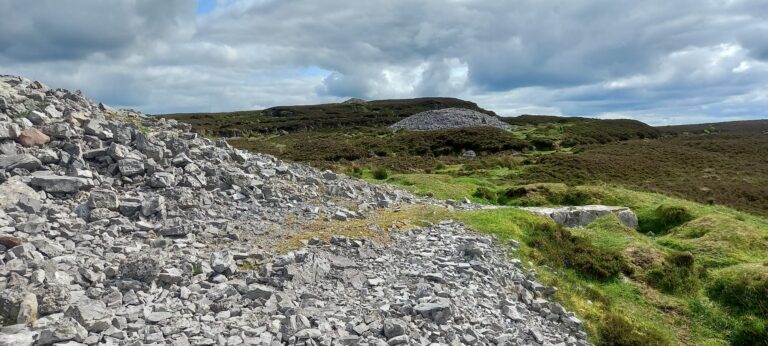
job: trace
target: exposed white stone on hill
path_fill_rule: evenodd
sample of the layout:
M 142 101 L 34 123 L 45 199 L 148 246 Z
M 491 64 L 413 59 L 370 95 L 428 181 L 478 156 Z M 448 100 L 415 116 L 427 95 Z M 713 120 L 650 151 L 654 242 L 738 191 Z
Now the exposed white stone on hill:
M 598 218 L 612 213 L 617 215 L 620 222 L 625 226 L 634 229 L 638 227 L 638 221 L 637 217 L 633 211 L 626 207 L 598 205 L 586 205 L 586 206 L 548 207 L 523 207 L 521 209 L 533 212 L 551 218 L 557 223 L 567 227 L 583 227 L 593 222 Z
M 446 109 L 433 110 L 417 113 L 390 126 L 391 129 L 404 129 L 421 131 L 458 128 L 477 127 L 494 127 L 506 130 L 510 130 L 511 126 L 496 117 L 473 110 L 460 108 L 444 108 Z

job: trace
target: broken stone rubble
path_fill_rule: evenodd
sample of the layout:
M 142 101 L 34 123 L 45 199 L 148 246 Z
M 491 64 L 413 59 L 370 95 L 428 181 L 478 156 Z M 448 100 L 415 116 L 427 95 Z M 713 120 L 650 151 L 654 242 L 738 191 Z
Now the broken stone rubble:
M 18 77 L 0 76 L 0 134 L 1 162 L 7 162 L 0 171 L 0 303 L 0 345 L 73 344 L 273 345 L 278 344 L 318 345 L 479 344 L 587 344 L 579 318 L 548 299 L 548 291 L 515 262 L 506 259 L 504 250 L 489 237 L 476 235 L 457 223 L 444 223 L 410 231 L 392 232 L 393 244 L 377 244 L 363 239 L 333 238 L 327 242 L 315 238 L 302 249 L 284 254 L 275 253 L 276 246 L 315 220 L 365 219 L 373 210 L 417 203 L 435 203 L 386 186 L 374 186 L 345 176 L 234 149 L 223 141 L 215 142 L 191 132 L 188 125 L 127 110 L 115 110 L 87 99 L 82 93 L 53 88 Z M 50 138 L 47 142 L 21 143 L 16 118 Z

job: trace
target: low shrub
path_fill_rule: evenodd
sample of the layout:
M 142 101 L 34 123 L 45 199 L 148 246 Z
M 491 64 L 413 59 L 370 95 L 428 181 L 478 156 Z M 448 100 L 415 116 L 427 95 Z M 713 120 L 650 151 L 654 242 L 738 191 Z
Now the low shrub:
M 372 174 L 373 178 L 379 180 L 384 180 L 388 178 L 389 176 L 389 171 L 384 168 L 378 167 L 380 168 L 377 168 L 373 169 Z
M 743 319 L 741 324 L 731 336 L 730 339 L 731 345 L 738 346 L 768 346 L 768 322 L 767 320 L 750 316 Z
M 683 292 L 690 292 L 698 288 L 700 284 L 699 278 L 702 273 L 700 269 L 695 266 L 694 256 L 688 252 L 675 252 L 668 255 L 663 263 L 655 266 L 647 271 L 644 276 L 646 281 L 653 287 L 663 292 L 672 294 Z
M 362 177 L 363 171 L 363 170 L 361 167 L 357 166 L 353 166 L 349 172 L 347 173 L 350 175 L 358 178 Z
M 486 154 L 510 151 L 520 151 L 530 148 L 530 144 L 507 131 L 495 128 L 485 127 L 473 128 L 447 129 L 429 131 L 408 131 L 398 132 L 390 141 L 398 144 L 389 144 L 398 146 L 398 152 L 404 151 L 412 155 L 422 156 L 429 155 L 435 156 L 458 155 L 467 150 L 471 150 L 479 154 Z
M 532 138 L 534 139 L 530 139 L 530 142 L 533 147 L 537 150 L 542 151 L 550 151 L 555 150 L 557 149 L 557 145 L 555 141 L 551 139 L 547 138 Z
M 489 188 L 480 186 L 476 190 L 473 194 L 474 197 L 490 201 L 496 201 L 497 197 L 497 195 L 495 191 Z
M 641 346 L 664 345 L 670 344 L 670 341 L 658 330 L 637 325 L 630 322 L 627 318 L 616 312 L 610 312 L 605 316 L 602 324 L 599 329 L 600 340 L 602 345 Z
M 560 205 L 569 205 L 578 206 L 592 204 L 594 203 L 594 198 L 589 193 L 579 190 L 575 188 L 570 187 L 562 193 L 555 194 L 548 198 L 552 203 Z
M 648 215 L 639 215 L 639 230 L 644 233 L 651 232 L 657 235 L 666 234 L 670 229 L 674 228 L 694 219 L 693 215 L 688 208 L 682 206 L 668 205 L 661 205 Z
M 497 201 L 498 204 L 503 205 L 537 206 L 552 203 L 549 199 L 551 193 L 549 187 L 542 185 L 536 186 L 530 185 L 525 186 L 519 186 L 510 188 L 499 194 Z
M 665 226 L 671 228 L 682 224 L 693 219 L 693 215 L 691 213 L 687 208 L 679 206 L 675 206 L 661 205 L 656 210 L 657 215 L 661 223 Z
M 528 195 L 535 190 L 531 189 L 530 189 L 524 186 L 521 186 L 517 187 L 513 187 L 508 189 L 503 193 L 503 197 L 507 200 L 517 199 L 520 198 L 528 196 Z
M 764 264 L 742 264 L 723 269 L 715 275 L 713 279 L 707 287 L 707 293 L 712 299 L 731 307 L 741 309 L 759 314 L 763 316 L 768 316 L 768 267 Z
M 610 251 L 598 248 L 591 244 L 587 239 L 575 236 L 567 229 L 552 223 L 545 223 L 537 226 L 527 244 L 539 251 L 539 261 L 555 266 L 570 268 L 587 277 L 602 279 L 613 277 L 622 272 L 630 272 L 631 270 L 625 259 L 619 251 Z

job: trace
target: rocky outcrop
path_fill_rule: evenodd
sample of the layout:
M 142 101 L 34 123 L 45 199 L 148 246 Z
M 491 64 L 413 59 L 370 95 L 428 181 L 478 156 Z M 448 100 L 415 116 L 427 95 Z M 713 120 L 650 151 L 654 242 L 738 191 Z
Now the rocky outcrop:
M 446 129 L 476 127 L 493 127 L 505 130 L 511 130 L 511 126 L 496 117 L 473 110 L 458 108 L 444 108 L 446 109 L 433 110 L 417 113 L 390 126 L 393 130 L 406 129 L 416 131 L 422 131 Z
M 595 205 L 587 205 L 585 206 L 547 207 L 523 207 L 521 209 L 536 213 L 550 218 L 559 224 L 568 227 L 581 227 L 586 226 L 593 222 L 600 217 L 611 214 L 615 214 L 623 226 L 634 229 L 638 228 L 638 220 L 636 214 L 626 207 Z
M 383 230 L 371 225 L 371 232 L 390 232 L 391 245 L 335 236 L 328 241 L 313 239 L 304 242 L 304 248 L 286 254 L 275 251 L 288 238 L 306 234 L 309 223 L 365 219 L 373 210 L 417 203 L 439 203 L 384 186 L 375 186 L 342 175 L 231 148 L 225 141 L 213 141 L 190 132 L 187 125 L 163 118 L 154 118 L 129 110 L 116 110 L 91 101 L 78 92 L 55 89 L 21 78 L 0 76 L 0 97 L 5 101 L 0 116 L 0 163 L 0 299 L 0 345 L 69 344 L 277 345 L 356 344 L 393 345 L 414 343 L 471 344 L 587 344 L 580 319 L 547 299 L 555 290 L 543 286 L 516 261 L 507 261 L 503 247 L 450 221 L 416 230 Z M 19 133 L 32 127 L 51 139 L 29 147 L 20 142 Z
M 344 104 L 364 104 L 368 101 L 358 98 L 351 98 L 341 102 Z

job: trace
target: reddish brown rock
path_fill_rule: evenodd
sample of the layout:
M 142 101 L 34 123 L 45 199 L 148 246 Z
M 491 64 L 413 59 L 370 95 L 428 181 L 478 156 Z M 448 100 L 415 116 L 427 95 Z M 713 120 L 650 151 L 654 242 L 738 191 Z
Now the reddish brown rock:
M 10 249 L 19 245 L 21 245 L 21 240 L 15 237 L 11 236 L 4 235 L 0 235 L 0 244 L 8 249 Z
M 22 131 L 21 132 L 18 138 L 19 143 L 26 147 L 38 146 L 42 146 L 50 141 L 50 137 L 38 130 L 34 128 L 29 128 Z

